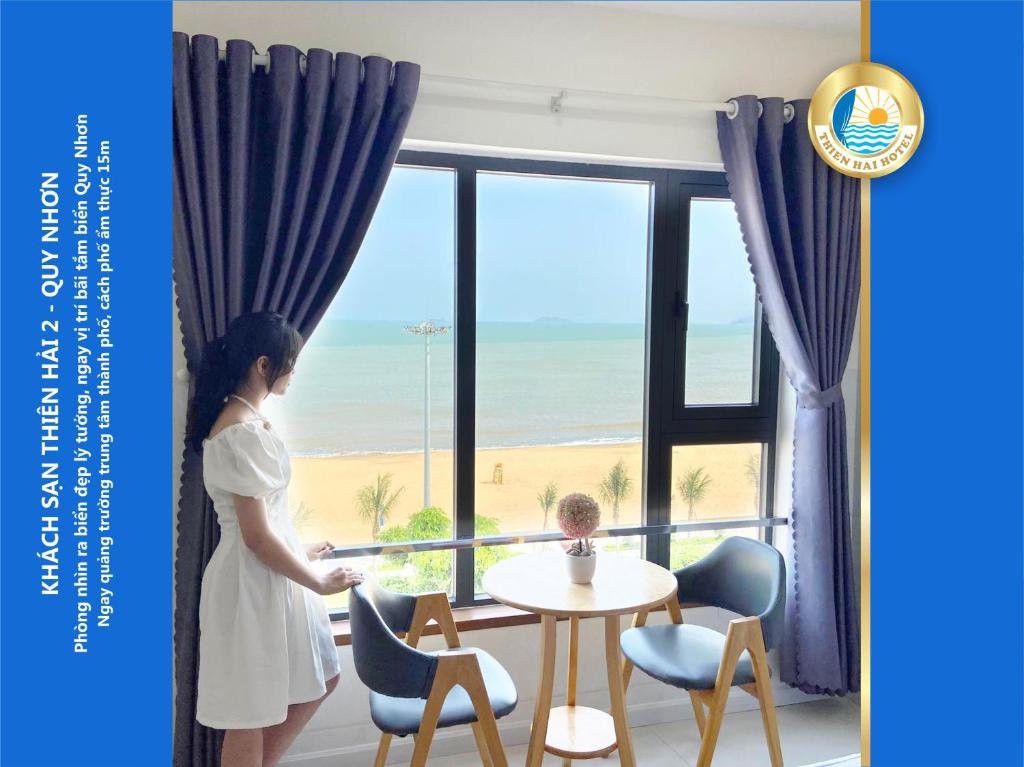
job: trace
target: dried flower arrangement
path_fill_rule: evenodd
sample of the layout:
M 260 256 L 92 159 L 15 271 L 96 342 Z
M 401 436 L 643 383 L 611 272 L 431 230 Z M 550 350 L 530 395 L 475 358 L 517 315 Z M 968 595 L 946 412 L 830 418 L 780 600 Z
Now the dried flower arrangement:
M 557 520 L 559 527 L 568 538 L 575 539 L 567 553 L 576 556 L 589 556 L 595 553 L 590 537 L 600 524 L 600 509 L 596 501 L 588 495 L 580 493 L 574 493 L 566 496 L 560 500 L 558 505 Z

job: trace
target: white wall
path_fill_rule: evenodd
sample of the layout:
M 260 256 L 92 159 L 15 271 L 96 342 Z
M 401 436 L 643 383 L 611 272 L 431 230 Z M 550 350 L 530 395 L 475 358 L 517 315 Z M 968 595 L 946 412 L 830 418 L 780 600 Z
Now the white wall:
M 742 10 L 727 24 L 719 2 L 711 19 L 563 3 L 291 3 L 176 2 L 173 27 L 178 31 L 252 40 L 261 53 L 274 42 L 384 56 L 421 63 L 424 73 L 665 97 L 721 101 L 745 93 L 805 98 L 828 72 L 859 57 L 856 3 L 828 3 L 835 25 L 811 29 L 745 24 Z M 590 119 L 533 111 L 420 100 L 406 137 L 411 141 L 501 147 L 515 155 L 539 151 L 645 159 L 653 164 L 721 167 L 712 115 L 669 120 Z M 349 648 L 341 648 L 342 682 L 296 743 L 286 760 L 305 765 L 362 765 L 370 762 L 378 734 L 369 719 L 365 690 L 355 676 Z M 467 633 L 464 642 L 484 648 L 507 664 L 520 692 L 519 708 L 501 724 L 506 744 L 526 742 L 536 683 L 537 626 Z M 692 718 L 691 708 L 678 693 L 637 673 L 629 696 L 633 725 Z M 598 622 L 583 622 L 580 702 L 606 706 L 602 639 Z M 472 736 L 458 728 L 437 741 L 436 754 L 472 751 Z M 186 384 L 175 382 L 175 462 L 180 455 Z M 724 629 L 728 616 L 718 609 L 687 610 L 686 620 Z M 782 504 L 789 481 L 786 439 L 782 436 L 776 483 Z M 844 387 L 851 416 L 856 413 L 856 348 Z M 564 694 L 565 623 L 559 626 L 562 649 L 555 696 Z M 788 688 L 777 690 L 778 703 L 801 701 L 805 696 Z M 395 740 L 394 760 L 409 759 L 408 742 Z M 859 447 L 851 443 L 852 479 L 859 476 Z M 730 706 L 753 708 L 754 700 L 738 692 Z M 792 416 L 783 394 L 780 431 Z M 794 3 L 779 3 L 779 18 L 792 16 Z M 175 349 L 175 370 L 184 367 L 179 344 Z M 437 638 L 427 638 L 426 647 L 437 646 Z M 759 3 L 759 20 L 769 3 Z M 851 440 L 860 433 L 851 422 Z
M 858 58 L 856 3 L 829 3 L 834 25 L 816 30 L 750 26 L 660 13 L 645 13 L 571 3 L 436 3 L 432 2 L 328 3 L 280 3 L 175 2 L 174 30 L 250 40 L 263 53 L 272 42 L 380 55 L 421 63 L 424 73 L 497 81 L 563 87 L 571 92 L 572 88 L 649 96 L 720 101 L 742 94 L 808 97 L 827 73 Z M 609 121 L 529 111 L 422 101 L 417 106 L 406 137 L 410 139 L 657 159 L 695 164 L 721 162 L 712 113 L 683 118 Z

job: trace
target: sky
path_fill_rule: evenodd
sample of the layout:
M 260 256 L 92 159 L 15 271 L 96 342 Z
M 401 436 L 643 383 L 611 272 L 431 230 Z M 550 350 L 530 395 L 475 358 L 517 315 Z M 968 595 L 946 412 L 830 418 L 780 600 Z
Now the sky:
M 479 322 L 532 322 L 546 317 L 577 322 L 644 323 L 650 187 L 646 184 L 483 173 L 477 179 L 477 314 Z M 452 321 L 454 298 L 454 174 L 453 170 L 395 167 L 358 256 L 327 317 L 334 320 Z M 728 323 L 753 317 L 754 291 L 731 201 L 694 201 L 691 218 L 690 322 Z

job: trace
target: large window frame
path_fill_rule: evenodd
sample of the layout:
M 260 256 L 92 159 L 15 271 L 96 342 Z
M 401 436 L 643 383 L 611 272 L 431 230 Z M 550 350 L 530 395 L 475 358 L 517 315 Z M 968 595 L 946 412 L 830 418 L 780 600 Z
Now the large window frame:
M 560 540 L 561 532 L 475 538 L 475 513 L 477 284 L 477 173 L 498 173 L 648 183 L 651 191 L 648 246 L 644 397 L 642 524 L 599 531 L 600 536 L 642 536 L 645 559 L 668 567 L 672 532 L 759 527 L 766 541 L 772 542 L 772 528 L 788 521 L 774 516 L 773 502 L 776 425 L 779 373 L 778 353 L 759 310 L 755 320 L 754 403 L 737 405 L 685 405 L 683 394 L 686 370 L 687 292 L 690 199 L 729 197 L 725 174 L 720 172 L 510 158 L 402 150 L 397 165 L 451 170 L 455 172 L 454 443 L 454 537 L 448 540 L 342 547 L 334 550 L 333 557 L 348 559 L 400 551 L 455 550 L 452 605 L 459 607 L 491 603 L 474 593 L 474 554 L 476 547 Z M 671 454 L 674 446 L 750 442 L 765 444 L 763 503 L 761 517 L 673 523 L 671 516 Z M 332 618 L 344 617 L 340 610 Z

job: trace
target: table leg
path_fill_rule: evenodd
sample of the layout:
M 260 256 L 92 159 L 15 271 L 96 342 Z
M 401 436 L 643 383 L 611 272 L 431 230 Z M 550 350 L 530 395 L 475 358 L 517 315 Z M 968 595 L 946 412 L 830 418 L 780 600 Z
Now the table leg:
M 567 698 L 567 706 L 576 706 L 576 698 L 577 676 L 579 632 L 580 619 L 574 616 L 570 618 L 570 635 L 568 661 Z
M 625 699 L 620 648 L 620 626 L 618 616 L 606 616 L 605 624 L 606 662 L 613 722 L 614 721 L 620 764 L 624 767 L 635 767 L 635 760 Z
M 567 697 L 566 706 L 575 706 L 578 670 L 578 653 L 580 618 L 573 616 L 570 619 L 570 632 L 568 658 Z M 562 767 L 571 767 L 572 761 L 567 758 L 563 758 Z
M 557 633 L 555 615 L 543 615 L 541 624 L 542 632 L 542 659 L 538 689 L 527 757 L 527 767 L 540 767 L 543 760 L 552 697 Z

